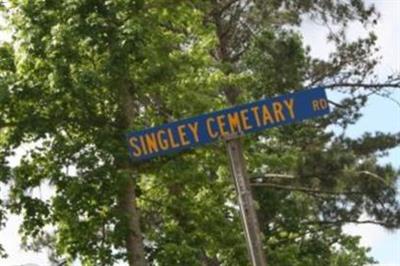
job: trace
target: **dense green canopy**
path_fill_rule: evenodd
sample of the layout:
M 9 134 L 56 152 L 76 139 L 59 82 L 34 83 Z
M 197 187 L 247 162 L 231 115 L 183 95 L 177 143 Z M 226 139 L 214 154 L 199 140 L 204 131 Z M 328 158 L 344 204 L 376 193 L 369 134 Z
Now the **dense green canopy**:
M 237 210 L 235 191 L 231 182 L 224 145 L 219 143 L 138 164 L 130 161 L 124 135 L 129 130 L 136 130 L 222 108 L 230 105 L 285 93 L 301 88 L 324 84 L 330 89 L 345 91 L 348 96 L 339 103 L 332 103 L 333 113 L 323 118 L 250 135 L 244 138 L 245 155 L 254 188 L 267 258 L 270 265 L 288 266 L 337 265 L 361 266 L 373 262 L 357 238 L 342 232 L 343 224 L 372 222 L 393 230 L 400 226 L 400 208 L 396 188 L 399 172 L 390 165 L 379 165 L 377 160 L 381 154 L 399 144 L 400 136 L 376 132 L 354 139 L 332 133 L 328 125 L 344 128 L 358 120 L 370 94 L 386 87 L 395 87 L 395 76 L 382 85 L 371 82 L 370 78 L 377 63 L 374 53 L 376 40 L 374 33 L 350 43 L 345 37 L 345 27 L 354 20 L 367 28 L 377 21 L 376 11 L 361 0 L 342 1 L 324 0 L 313 1 L 205 0 L 178 1 L 164 0 L 40 0 L 36 1 L 10 0 L 0 5 L 12 36 L 11 43 L 2 43 L 0 49 L 0 180 L 2 188 L 9 185 L 10 193 L 0 206 L 0 222 L 5 222 L 8 211 L 24 216 L 21 233 L 28 249 L 50 247 L 53 262 L 69 264 L 77 258 L 85 265 L 112 265 L 121 260 L 137 266 L 148 265 L 248 265 L 247 252 Z M 328 39 L 336 48 L 327 60 L 313 59 L 304 45 L 298 27 L 306 17 L 331 28 Z M 12 167 L 8 162 L 19 146 L 27 150 L 18 166 Z M 50 199 L 39 198 L 35 192 L 40 186 L 48 186 L 55 192 Z

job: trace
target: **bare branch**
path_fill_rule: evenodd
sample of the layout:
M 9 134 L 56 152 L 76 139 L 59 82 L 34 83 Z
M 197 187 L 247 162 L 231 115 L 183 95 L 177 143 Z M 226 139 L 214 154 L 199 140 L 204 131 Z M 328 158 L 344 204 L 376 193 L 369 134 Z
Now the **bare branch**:
M 332 191 L 316 189 L 304 187 L 290 186 L 276 184 L 267 182 L 262 182 L 264 183 L 251 183 L 251 186 L 257 187 L 261 186 L 274 188 L 282 190 L 293 191 L 302 192 L 312 194 L 319 194 L 338 195 L 361 195 L 365 194 L 361 191 Z
M 386 186 L 391 187 L 389 183 L 383 178 L 374 173 L 373 173 L 369 171 L 363 170 L 365 171 L 360 171 L 357 173 L 362 174 L 363 174 L 373 178 L 385 184 Z
M 336 107 L 340 108 L 344 108 L 346 107 L 342 105 L 333 101 L 329 100 L 328 99 L 328 103 L 329 103 L 335 106 Z
M 325 221 L 320 220 L 303 222 L 303 224 L 310 225 L 316 224 L 319 225 L 341 225 L 349 223 L 358 224 L 373 224 L 382 226 L 387 227 L 388 225 L 388 224 L 382 221 L 368 220 L 353 220 L 349 219 L 351 220 L 338 220 L 334 221 L 324 220 Z
M 353 88 L 357 87 L 370 88 L 400 88 L 400 83 L 381 83 L 377 84 L 365 83 L 337 83 L 333 84 L 322 86 L 327 89 L 332 89 L 340 87 L 349 87 Z
M 396 99 L 388 95 L 385 95 L 378 92 L 376 92 L 376 96 L 377 95 L 381 97 L 385 98 L 391 101 L 397 105 L 399 108 L 400 106 L 400 101 L 399 101 Z
M 290 179 L 294 179 L 295 177 L 294 175 L 284 174 L 268 173 L 270 174 L 265 174 L 261 176 L 255 176 L 251 178 L 281 178 Z

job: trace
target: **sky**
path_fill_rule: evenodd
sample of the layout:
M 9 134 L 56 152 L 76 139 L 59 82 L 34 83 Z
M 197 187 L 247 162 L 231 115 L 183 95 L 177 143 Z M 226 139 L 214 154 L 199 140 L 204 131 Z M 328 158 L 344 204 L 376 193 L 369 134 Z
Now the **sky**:
M 378 44 L 380 48 L 378 55 L 382 56 L 382 60 L 376 71 L 382 81 L 389 75 L 393 73 L 400 73 L 400 0 L 377 0 L 365 2 L 374 3 L 381 15 L 381 19 L 375 29 L 378 39 Z M 371 247 L 371 255 L 378 260 L 380 266 L 400 266 L 400 230 L 390 232 L 377 225 L 352 225 L 345 226 L 345 231 L 350 234 L 362 236 L 361 242 L 364 246 Z M 363 111 L 363 116 L 358 123 L 347 130 L 346 134 L 351 137 L 357 137 L 366 132 L 373 132 L 377 131 L 390 132 L 400 132 L 400 106 L 390 100 L 377 96 L 370 99 L 366 107 Z M 302 31 L 305 43 L 311 46 L 311 54 L 316 57 L 326 58 L 333 46 L 328 45 L 325 40 L 326 30 L 312 22 L 303 24 Z M 381 164 L 390 163 L 400 169 L 400 146 L 395 149 L 391 150 L 388 156 L 380 160 Z M 348 34 L 350 38 L 356 38 L 361 36 L 365 36 L 366 32 L 358 25 L 351 25 Z M 333 99 L 341 98 L 335 92 L 328 91 L 328 98 Z M 399 89 L 391 96 L 400 103 L 400 90 Z
M 368 0 L 367 3 L 374 3 L 381 14 L 381 18 L 375 29 L 378 39 L 378 43 L 381 49 L 378 53 L 383 57 L 377 71 L 382 81 L 388 75 L 395 72 L 400 73 L 400 0 Z M 350 234 L 361 236 L 361 244 L 371 247 L 371 255 L 380 262 L 379 266 L 400 266 L 400 230 L 390 232 L 376 225 L 347 225 L 344 230 Z M 357 137 L 366 132 L 382 131 L 387 132 L 400 132 L 400 106 L 392 101 L 376 96 L 371 98 L 363 112 L 363 116 L 357 124 L 349 128 L 346 132 L 347 136 Z M 0 259 L 0 266 L 18 266 L 32 263 L 41 266 L 49 266 L 46 253 L 25 252 L 20 249 L 20 243 L 18 233 L 18 227 L 21 222 L 21 218 L 14 215 L 9 218 L 6 228 L 0 231 L 0 240 L 9 254 L 8 259 Z M 304 38 L 304 42 L 311 46 L 311 54 L 316 57 L 326 58 L 332 47 L 326 43 L 325 36 L 326 30 L 312 22 L 305 22 L 301 28 Z M 381 163 L 391 163 L 400 169 L 400 146 L 390 152 L 389 156 L 381 159 Z M 349 33 L 350 38 L 356 38 L 365 34 L 359 25 L 351 25 Z M 327 96 L 331 99 L 337 99 L 341 96 L 329 91 Z M 8 38 L 7 34 L 0 31 L 0 41 Z M 400 89 L 392 97 L 400 102 Z M 19 150 L 12 163 L 16 163 L 23 150 Z M 48 191 L 44 188 L 41 196 L 46 197 L 50 196 Z M 1 190 L 0 197 L 7 191 Z

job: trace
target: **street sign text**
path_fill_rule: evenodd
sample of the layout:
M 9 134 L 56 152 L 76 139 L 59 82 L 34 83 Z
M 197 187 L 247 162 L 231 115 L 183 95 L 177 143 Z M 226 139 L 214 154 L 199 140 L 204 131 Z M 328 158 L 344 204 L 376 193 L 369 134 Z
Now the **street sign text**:
M 265 129 L 288 124 L 324 115 L 330 112 L 324 88 L 318 87 L 268 99 L 264 99 L 250 103 L 237 106 L 214 112 L 209 113 L 140 131 L 135 131 L 127 133 L 129 151 L 134 160 L 142 160 L 170 153 L 200 145 L 209 143 L 222 138 L 227 135 L 238 133 L 242 134 L 260 131 Z

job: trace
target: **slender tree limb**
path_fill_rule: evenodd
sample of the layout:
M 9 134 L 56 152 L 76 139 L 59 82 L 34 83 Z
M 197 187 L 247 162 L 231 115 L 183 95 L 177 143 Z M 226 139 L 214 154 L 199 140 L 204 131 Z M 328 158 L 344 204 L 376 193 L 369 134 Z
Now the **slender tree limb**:
M 329 100 L 328 99 L 328 103 L 329 103 L 335 106 L 336 107 L 340 108 L 344 108 L 346 107 L 342 105 L 333 101 Z
M 253 176 L 250 178 L 255 179 L 274 178 L 293 179 L 298 178 L 303 177 L 301 178 L 308 177 L 314 177 L 314 175 L 306 175 L 298 176 L 287 174 L 272 173 L 268 173 L 263 175 Z M 373 179 L 382 183 L 391 188 L 391 184 L 387 182 L 384 178 L 370 171 L 364 170 L 360 170 L 362 171 L 356 171 L 355 174 L 357 174 L 367 176 L 373 178 Z M 254 184 L 274 184 L 272 183 L 260 183 L 254 182 Z M 318 173 L 323 175 L 326 174 L 330 174 L 328 173 Z
M 385 98 L 391 101 L 397 105 L 399 108 L 400 106 L 400 101 L 394 98 L 389 96 L 390 95 L 384 95 L 378 92 L 376 94 L 381 97 Z
M 287 174 L 268 173 L 266 174 L 265 174 L 261 176 L 255 176 L 251 178 L 277 178 L 292 179 L 297 178 L 293 175 Z
M 389 183 L 383 178 L 374 173 L 373 173 L 369 171 L 363 170 L 365 171 L 361 171 L 357 172 L 357 173 L 366 175 L 370 177 L 375 179 L 376 180 L 381 182 L 386 185 L 386 186 L 391 187 Z
M 388 226 L 388 224 L 382 221 L 370 220 L 355 220 L 351 219 L 349 220 L 335 220 L 337 221 L 321 220 L 311 221 L 303 222 L 303 224 L 308 225 L 315 225 L 313 224 L 320 225 L 341 225 L 349 223 L 356 224 L 373 224 L 383 226 Z
M 308 193 L 313 194 L 319 194 L 338 195 L 362 195 L 365 193 L 361 191 L 332 191 L 315 189 L 304 187 L 291 186 L 275 184 L 273 183 L 264 182 L 262 183 L 251 183 L 251 186 L 258 187 L 263 186 L 265 187 L 269 187 L 282 190 L 293 191 Z
M 323 86 L 327 89 L 332 89 L 340 87 L 349 87 L 354 88 L 354 87 L 373 88 L 400 88 L 400 82 L 398 83 L 381 83 L 377 84 L 365 83 L 337 83 Z

